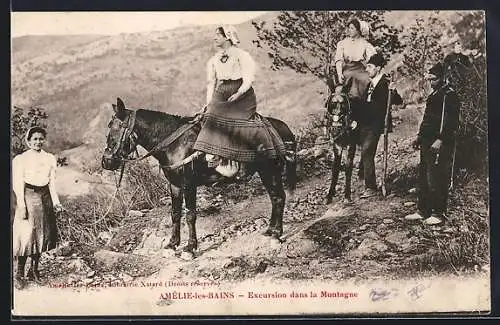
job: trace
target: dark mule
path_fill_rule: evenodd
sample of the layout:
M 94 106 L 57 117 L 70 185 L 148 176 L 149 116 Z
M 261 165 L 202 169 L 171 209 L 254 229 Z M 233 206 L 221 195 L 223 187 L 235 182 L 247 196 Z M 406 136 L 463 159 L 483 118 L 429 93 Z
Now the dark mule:
M 341 166 L 343 149 L 347 149 L 347 160 L 345 164 L 345 176 L 344 203 L 351 203 L 351 182 L 353 166 L 353 162 L 359 138 L 358 126 L 355 119 L 356 113 L 354 112 L 356 105 L 360 105 L 360 103 L 354 102 L 348 98 L 345 91 L 341 86 L 337 86 L 334 93 L 330 94 L 325 104 L 327 110 L 324 120 L 328 135 L 332 144 L 334 159 L 331 170 L 332 170 L 330 187 L 326 199 L 327 204 L 331 203 L 333 198 L 336 194 L 336 187 Z
M 187 210 L 186 216 L 189 234 L 188 244 L 182 249 L 193 257 L 193 252 L 197 247 L 196 222 L 196 198 L 197 186 L 204 185 L 210 185 L 220 181 L 229 182 L 233 181 L 217 173 L 213 168 L 209 168 L 205 159 L 198 159 L 192 148 L 200 128 L 200 123 L 193 123 L 193 118 L 176 116 L 161 112 L 141 109 L 134 111 L 126 108 L 122 100 L 118 97 L 117 104 L 113 106 L 115 114 L 109 123 L 109 131 L 107 137 L 107 146 L 102 158 L 102 168 L 109 170 L 115 170 L 121 167 L 138 145 L 147 150 L 150 155 L 158 160 L 166 177 L 169 181 L 172 204 L 171 210 L 172 226 L 172 234 L 169 242 L 165 248 L 174 249 L 180 245 L 180 227 L 183 199 Z M 296 183 L 296 162 L 295 158 L 296 144 L 294 135 L 285 123 L 277 119 L 267 118 L 280 135 L 287 148 L 286 159 L 275 160 L 263 159 L 246 165 L 246 177 L 258 173 L 271 200 L 272 208 L 269 227 L 263 234 L 278 239 L 283 234 L 283 214 L 286 195 L 284 189 L 282 178 L 282 174 L 285 170 L 289 190 L 293 193 Z

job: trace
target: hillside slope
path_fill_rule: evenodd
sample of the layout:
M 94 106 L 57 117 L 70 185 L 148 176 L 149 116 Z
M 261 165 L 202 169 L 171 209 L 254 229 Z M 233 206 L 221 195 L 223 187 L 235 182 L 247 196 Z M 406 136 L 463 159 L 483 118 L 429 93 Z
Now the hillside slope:
M 58 151 L 74 147 L 84 143 L 92 143 L 100 147 L 104 142 L 104 134 L 111 111 L 101 112 L 119 97 L 123 98 L 129 107 L 148 108 L 176 114 L 190 114 L 199 109 L 204 102 L 205 92 L 205 63 L 215 50 L 212 44 L 213 26 L 204 26 L 145 33 L 124 34 L 113 36 L 78 35 L 74 36 L 35 36 L 15 38 L 12 43 L 12 100 L 15 105 L 26 106 L 39 105 L 44 107 L 49 115 L 49 125 L 52 131 L 50 147 Z M 259 64 L 259 71 L 255 86 L 258 98 L 260 112 L 284 119 L 294 127 L 299 127 L 305 114 L 319 109 L 323 99 L 317 90 L 323 90 L 321 82 L 309 76 L 298 75 L 292 71 L 272 71 L 265 51 L 252 46 L 255 33 L 250 21 L 238 26 L 242 47 L 248 50 Z

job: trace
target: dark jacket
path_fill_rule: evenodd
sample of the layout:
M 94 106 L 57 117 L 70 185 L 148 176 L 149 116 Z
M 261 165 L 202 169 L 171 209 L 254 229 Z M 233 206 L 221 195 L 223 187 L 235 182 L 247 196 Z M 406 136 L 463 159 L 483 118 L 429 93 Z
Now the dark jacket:
M 387 107 L 389 80 L 385 74 L 384 74 L 375 87 L 371 95 L 370 102 L 365 103 L 365 108 L 359 113 L 359 120 L 362 127 L 370 127 L 376 132 L 382 133 L 385 125 L 385 118 Z M 398 105 L 403 104 L 403 100 L 396 90 L 392 90 L 391 105 Z M 389 128 L 391 131 L 392 125 L 392 116 L 390 113 L 389 118 Z M 365 99 L 366 101 L 368 98 L 368 93 Z
M 422 122 L 421 123 L 418 135 L 420 140 L 430 143 L 440 138 L 445 144 L 449 144 L 453 142 L 459 123 L 459 118 L 460 104 L 455 91 L 448 87 L 444 87 L 434 91 L 427 99 L 426 106 Z M 443 127 L 442 133 L 440 130 L 443 106 L 443 100 L 446 92 L 445 111 Z

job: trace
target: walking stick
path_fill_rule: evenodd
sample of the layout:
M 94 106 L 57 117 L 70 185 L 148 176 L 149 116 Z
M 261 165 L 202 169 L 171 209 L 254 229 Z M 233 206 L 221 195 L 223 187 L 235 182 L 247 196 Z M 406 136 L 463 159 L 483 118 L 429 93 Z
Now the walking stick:
M 446 88 L 445 88 L 444 91 L 442 109 L 441 119 L 440 128 L 440 134 L 442 134 L 444 125 L 445 110 L 446 96 Z M 435 161 L 435 165 L 438 165 L 439 161 L 440 154 L 439 151 L 436 155 Z M 448 86 L 446 85 L 445 85 L 445 87 Z
M 448 189 L 449 191 L 453 190 L 454 182 L 454 173 L 456 154 L 457 144 L 457 140 L 455 136 L 454 142 L 454 146 L 452 159 L 452 163 L 450 177 L 450 184 Z
M 381 189 L 382 187 L 382 193 L 384 197 L 387 195 L 386 180 L 387 175 L 388 157 L 388 139 L 389 123 L 389 119 L 391 107 L 392 92 L 389 84 L 388 91 L 388 95 L 386 112 L 385 117 L 384 133 L 383 152 L 383 171 Z M 393 82 L 392 81 L 392 75 L 391 73 L 389 83 Z

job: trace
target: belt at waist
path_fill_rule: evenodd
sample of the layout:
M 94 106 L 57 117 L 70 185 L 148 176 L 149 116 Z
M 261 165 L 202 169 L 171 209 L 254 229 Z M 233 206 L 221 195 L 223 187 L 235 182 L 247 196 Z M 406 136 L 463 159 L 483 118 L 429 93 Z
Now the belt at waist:
M 225 83 L 238 82 L 242 82 L 242 78 L 237 78 L 239 79 L 219 79 L 218 81 L 221 83 Z
M 48 185 L 40 186 L 33 185 L 28 183 L 25 183 L 25 188 L 30 189 L 36 191 L 41 191 L 46 190 L 48 189 Z

